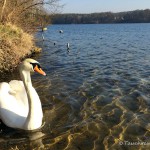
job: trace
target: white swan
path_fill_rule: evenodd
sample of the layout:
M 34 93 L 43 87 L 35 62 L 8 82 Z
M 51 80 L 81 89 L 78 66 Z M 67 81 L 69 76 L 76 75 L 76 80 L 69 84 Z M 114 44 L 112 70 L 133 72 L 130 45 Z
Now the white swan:
M 0 83 L 0 118 L 3 122 L 5 124 L 10 127 L 15 128 L 17 128 L 27 130 L 33 130 L 38 128 L 42 125 L 42 121 L 43 115 L 41 104 L 39 97 L 32 85 L 30 74 L 30 72 L 35 72 L 35 71 L 43 75 L 46 75 L 44 71 L 41 69 L 40 65 L 37 61 L 28 58 L 23 61 L 19 67 L 19 70 L 22 81 L 14 80 L 13 80 L 8 83 L 4 82 Z

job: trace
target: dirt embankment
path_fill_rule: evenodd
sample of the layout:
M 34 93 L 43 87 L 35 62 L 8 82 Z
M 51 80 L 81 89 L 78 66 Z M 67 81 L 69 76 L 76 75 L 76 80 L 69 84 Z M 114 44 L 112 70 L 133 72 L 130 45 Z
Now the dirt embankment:
M 34 43 L 34 39 L 32 35 L 29 34 L 24 32 L 23 30 L 19 28 L 14 25 L 8 23 L 5 25 L 0 25 L 0 72 L 12 70 L 14 68 L 20 63 L 20 60 L 27 56 L 33 54 L 31 53 L 39 52 L 42 50 L 40 49 L 35 47 Z

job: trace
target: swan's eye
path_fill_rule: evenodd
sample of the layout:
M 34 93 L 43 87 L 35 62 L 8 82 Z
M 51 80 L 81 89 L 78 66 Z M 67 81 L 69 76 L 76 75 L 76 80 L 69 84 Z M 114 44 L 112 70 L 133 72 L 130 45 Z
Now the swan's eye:
M 41 67 L 39 63 L 32 63 L 30 61 L 30 64 L 32 64 L 33 68 L 33 71 L 36 66 L 40 69 L 41 69 Z

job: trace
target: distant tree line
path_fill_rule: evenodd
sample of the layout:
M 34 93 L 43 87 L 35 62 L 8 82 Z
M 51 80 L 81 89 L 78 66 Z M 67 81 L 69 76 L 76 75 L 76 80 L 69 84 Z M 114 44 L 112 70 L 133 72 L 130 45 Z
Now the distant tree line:
M 139 10 L 124 12 L 115 13 L 109 12 L 100 13 L 82 14 L 59 14 L 55 15 L 52 19 L 52 23 L 55 24 L 96 24 L 113 23 L 150 23 L 150 9 L 145 9 L 147 10 Z

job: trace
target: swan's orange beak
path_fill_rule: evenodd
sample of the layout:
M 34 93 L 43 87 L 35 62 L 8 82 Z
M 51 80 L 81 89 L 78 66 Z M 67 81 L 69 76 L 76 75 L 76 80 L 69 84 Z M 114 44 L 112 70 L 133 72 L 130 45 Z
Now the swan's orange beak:
M 34 71 L 39 73 L 40 74 L 44 75 L 45 77 L 46 75 L 46 73 L 40 68 L 38 68 L 37 64 L 34 68 Z

